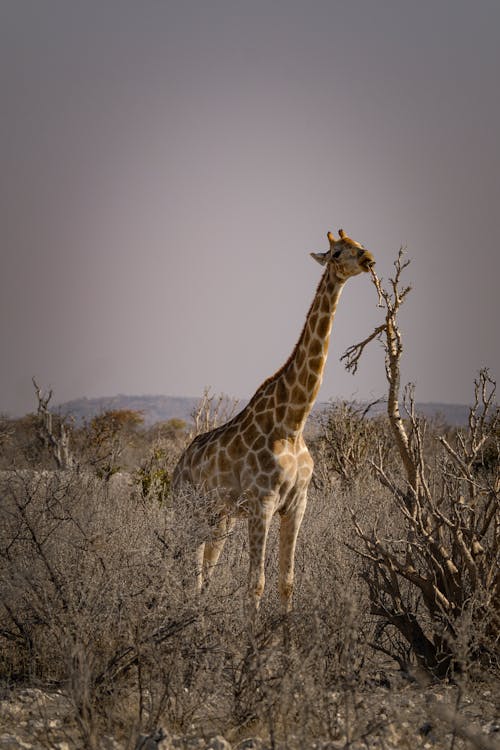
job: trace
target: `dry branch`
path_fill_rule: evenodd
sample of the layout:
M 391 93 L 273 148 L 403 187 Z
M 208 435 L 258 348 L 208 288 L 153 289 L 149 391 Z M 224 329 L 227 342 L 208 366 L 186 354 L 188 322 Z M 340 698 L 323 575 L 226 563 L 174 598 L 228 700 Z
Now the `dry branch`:
M 368 584 L 373 612 L 392 625 L 408 642 L 419 663 L 435 675 L 442 676 L 461 667 L 456 643 L 459 623 L 462 617 L 472 615 L 483 633 L 474 646 L 470 642 L 467 658 L 479 658 L 487 652 L 490 659 L 497 646 L 500 616 L 499 532 L 500 528 L 499 489 L 499 411 L 495 404 L 495 383 L 486 370 L 481 371 L 475 383 L 475 399 L 469 414 L 468 429 L 452 437 L 438 436 L 444 453 L 431 466 L 426 451 L 427 435 L 425 422 L 416 414 L 413 385 L 408 385 L 403 392 L 404 420 L 400 412 L 400 368 L 403 349 L 403 339 L 397 314 L 412 287 L 402 285 L 402 274 L 409 264 L 401 248 L 394 264 L 395 272 L 386 289 L 373 270 L 372 275 L 380 303 L 385 310 L 385 322 L 359 343 L 351 346 L 343 356 L 347 369 L 355 371 L 366 347 L 375 339 L 383 341 L 388 389 L 387 409 L 389 424 L 401 462 L 404 480 L 391 475 L 381 459 L 371 462 L 377 477 L 393 498 L 406 528 L 405 540 L 379 539 L 375 531 L 368 533 L 354 520 L 355 530 L 365 549 L 357 551 L 366 562 L 364 577 Z M 488 448 L 495 459 L 486 467 L 485 453 Z M 404 599 L 402 585 L 416 596 Z

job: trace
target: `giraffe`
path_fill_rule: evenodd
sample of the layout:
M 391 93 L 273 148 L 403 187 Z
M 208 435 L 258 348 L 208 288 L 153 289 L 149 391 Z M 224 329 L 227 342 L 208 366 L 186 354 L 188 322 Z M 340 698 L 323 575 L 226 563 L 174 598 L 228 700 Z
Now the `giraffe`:
M 277 372 L 262 383 L 244 409 L 222 426 L 197 436 L 181 455 L 173 476 L 174 492 L 188 485 L 207 501 L 206 509 L 213 521 L 213 533 L 197 549 L 197 588 L 200 592 L 210 578 L 236 517 L 247 517 L 249 539 L 249 593 L 252 610 L 256 614 L 264 590 L 265 576 L 264 568 L 266 543 L 272 517 L 278 512 L 280 519 L 279 546 L 279 590 L 282 608 L 285 613 L 291 610 L 294 574 L 294 559 L 297 537 L 307 503 L 307 492 L 313 469 L 313 461 L 304 440 L 303 429 L 318 394 L 326 361 L 333 319 L 343 287 L 349 277 L 369 271 L 374 262 L 372 254 L 340 229 L 338 240 L 328 231 L 329 250 L 322 253 L 309 254 L 325 268 L 300 336 L 289 358 Z

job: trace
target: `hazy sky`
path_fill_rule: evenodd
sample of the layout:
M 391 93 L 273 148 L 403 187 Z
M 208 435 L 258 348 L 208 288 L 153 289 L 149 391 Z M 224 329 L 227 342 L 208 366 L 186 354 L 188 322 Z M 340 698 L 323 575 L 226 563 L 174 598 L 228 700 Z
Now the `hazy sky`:
M 206 385 L 232 396 L 246 397 L 287 358 L 299 334 L 322 270 L 307 253 L 327 249 L 326 231 L 341 227 L 375 253 L 379 275 L 388 278 L 399 246 L 405 243 L 412 261 L 407 278 L 414 286 L 402 318 L 406 345 L 404 379 L 416 382 L 418 401 L 469 402 L 475 373 L 484 365 L 500 377 L 499 329 L 500 93 L 500 3 L 496 0 L 264 0 L 133 0 L 0 0 L 0 248 L 0 410 L 17 415 L 35 407 L 30 376 L 54 390 L 55 402 L 82 396 L 155 393 L 197 396 Z M 385 392 L 382 350 L 376 346 L 355 377 L 346 374 L 338 358 L 348 345 L 366 336 L 380 320 L 375 291 L 366 275 L 349 281 L 339 306 L 321 398 L 378 396 Z

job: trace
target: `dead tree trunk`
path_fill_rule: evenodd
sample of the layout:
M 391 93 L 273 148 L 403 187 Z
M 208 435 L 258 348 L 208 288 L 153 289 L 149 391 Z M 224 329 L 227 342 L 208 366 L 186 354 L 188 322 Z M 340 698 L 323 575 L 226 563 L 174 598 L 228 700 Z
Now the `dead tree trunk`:
M 69 445 L 70 437 L 65 422 L 61 417 L 54 421 L 54 416 L 49 409 L 49 403 L 52 397 L 52 389 L 45 394 L 43 394 L 34 377 L 32 379 L 38 403 L 37 414 L 39 419 L 38 426 L 38 436 L 42 444 L 48 451 L 55 462 L 57 469 L 67 469 L 75 466 L 75 460 Z

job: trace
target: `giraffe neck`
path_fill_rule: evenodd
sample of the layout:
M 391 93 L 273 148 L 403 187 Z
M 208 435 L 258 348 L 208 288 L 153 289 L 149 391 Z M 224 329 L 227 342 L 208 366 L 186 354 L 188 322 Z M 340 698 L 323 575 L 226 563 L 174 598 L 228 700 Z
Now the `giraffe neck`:
M 275 383 L 274 398 L 281 421 L 286 430 L 296 434 L 301 432 L 315 402 L 322 380 L 327 357 L 331 331 L 336 308 L 345 282 L 332 277 L 328 266 L 322 277 L 298 341 L 289 359 L 273 379 Z

